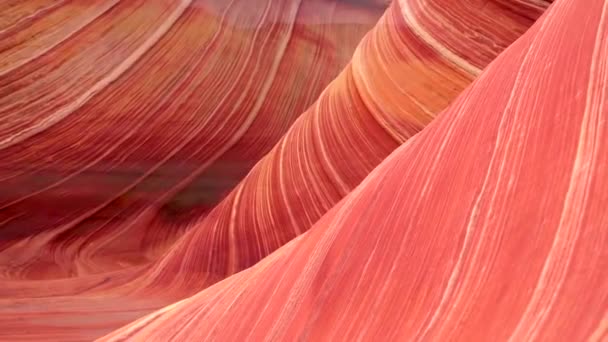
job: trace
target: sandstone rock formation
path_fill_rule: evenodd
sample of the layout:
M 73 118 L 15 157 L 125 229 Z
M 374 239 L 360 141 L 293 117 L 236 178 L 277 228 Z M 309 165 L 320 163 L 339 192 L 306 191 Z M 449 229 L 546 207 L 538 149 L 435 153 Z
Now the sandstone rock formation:
M 13 340 L 129 340 L 155 341 L 214 340 L 601 340 L 607 337 L 608 287 L 608 140 L 606 136 L 608 55 L 608 4 L 600 0 L 497 0 L 306 1 L 202 1 L 105 1 L 6 1 L 0 11 L 0 89 L 0 339 Z

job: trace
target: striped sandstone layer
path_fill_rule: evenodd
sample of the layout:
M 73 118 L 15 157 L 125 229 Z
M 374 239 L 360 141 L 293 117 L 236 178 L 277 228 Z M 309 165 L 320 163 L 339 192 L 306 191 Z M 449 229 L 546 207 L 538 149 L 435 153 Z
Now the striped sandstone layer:
M 253 266 L 185 300 L 166 307 L 106 336 L 100 341 L 267 340 L 371 340 L 499 340 L 600 341 L 608 338 L 608 210 L 608 21 L 608 3 L 601 0 L 558 0 L 523 37 L 502 53 L 454 103 L 418 135 L 396 150 L 357 187 L 308 231 Z
M 107 272 L 151 262 L 191 225 L 187 221 L 193 207 L 199 218 L 216 205 L 285 132 L 296 118 L 310 105 L 350 59 L 358 41 L 380 15 L 383 8 L 318 1 L 159 1 L 70 1 L 42 11 L 40 1 L 23 1 L 10 7 L 27 18 L 6 28 L 18 32 L 0 41 L 0 188 L 0 277 L 7 279 L 51 279 Z
M 85 226 L 64 224 L 62 220 L 83 209 L 73 203 L 52 207 L 43 199 L 42 208 L 65 209 L 54 222 L 45 216 L 12 221 L 10 228 L 35 226 L 37 230 L 8 242 L 3 255 L 10 263 L 5 279 L 72 278 L 28 283 L 17 282 L 6 286 L 7 291 L 25 299 L 10 301 L 2 313 L 11 327 L 5 335 L 28 328 L 45 326 L 28 337 L 87 338 L 167 303 L 160 294 L 178 298 L 196 292 L 254 264 L 310 227 L 352 189 L 392 151 L 419 131 L 478 75 L 484 67 L 524 32 L 548 4 L 543 2 L 428 1 L 402 1 L 392 5 L 375 29 L 363 40 L 349 65 L 275 147 L 219 205 L 210 211 L 220 194 L 206 206 L 191 198 L 203 192 L 193 185 L 201 172 L 214 181 L 235 169 L 232 163 L 205 165 L 210 153 L 203 147 L 178 146 L 178 152 L 167 160 L 160 159 L 166 173 L 160 178 L 141 171 L 136 186 L 109 203 L 102 202 L 101 220 L 96 216 L 85 218 Z M 118 159 L 117 170 L 157 161 L 165 147 L 144 129 L 145 134 L 110 151 L 110 168 L 98 170 L 99 174 L 108 174 Z M 55 128 L 52 119 L 44 117 L 34 123 L 52 123 L 42 133 L 15 139 L 7 148 L 6 160 L 22 149 L 36 159 L 57 154 L 40 148 L 47 132 Z M 60 189 L 60 194 L 78 189 L 83 199 L 89 199 L 107 191 L 109 197 L 121 192 L 93 176 Z M 248 154 L 252 142 L 264 137 L 263 129 L 271 130 L 268 119 L 249 131 L 249 141 L 229 161 L 240 161 L 249 157 L 251 166 L 273 145 L 291 122 L 285 123 L 282 132 L 267 142 L 267 149 L 256 156 Z M 166 144 L 174 148 L 172 139 L 186 132 L 192 121 L 187 119 L 183 126 L 157 125 L 157 131 L 166 130 Z M 302 22 L 318 24 L 310 15 L 325 7 L 322 3 L 308 3 L 309 7 L 298 7 L 297 13 Z M 221 150 L 223 139 L 229 139 L 228 130 L 196 140 Z M 215 100 L 239 103 L 238 90 L 247 93 L 241 97 L 250 102 L 255 96 L 235 84 L 234 96 Z M 92 147 L 79 149 L 79 140 L 65 145 L 75 149 L 72 155 L 55 163 L 62 165 L 72 156 L 84 156 Z M 16 175 L 8 173 L 6 178 L 28 195 L 39 190 L 23 189 L 31 180 L 13 183 Z M 221 4 L 206 3 L 206 13 L 240 13 L 231 9 L 221 12 Z M 232 28 L 258 27 L 246 20 L 227 20 Z M 248 171 L 247 166 L 222 187 L 226 192 Z M 6 208 L 32 213 L 28 206 L 16 206 L 11 201 Z M 13 324 L 15 313 L 25 313 L 25 324 Z M 167 102 L 190 102 L 193 92 Z M 148 190 L 158 186 L 159 180 L 173 182 L 157 192 Z M 160 328 L 157 335 L 146 328 L 143 336 L 167 337 Z M 120 123 L 109 120 L 106 132 L 120 128 Z M 18 122 L 20 132 L 33 131 L 27 123 Z M 83 310 L 97 315 L 76 319 Z M 235 116 L 251 109 L 235 106 Z M 322 334 L 324 330 L 310 324 L 311 331 Z M 273 64 L 260 68 L 266 77 Z M 190 109 L 177 108 L 171 118 Z M 184 216 L 182 207 L 193 207 L 192 212 Z M 187 79 L 182 86 L 191 89 L 193 80 Z M 173 245 L 175 238 L 187 229 L 186 235 Z M 196 117 L 208 118 L 208 112 L 196 112 Z M 145 264 L 160 257 L 159 261 L 146 269 Z M 199 337 L 184 330 L 182 337 Z M 229 119 L 211 128 L 224 128 Z M 124 125 L 124 134 L 129 135 L 132 127 Z M 95 79 L 91 71 L 80 77 Z M 270 97 L 269 102 L 281 101 L 283 97 Z M 391 199 L 396 207 L 406 201 Z M 51 306 L 56 314 L 43 314 Z M 278 15 L 275 22 L 290 21 Z M 206 105 L 210 98 L 206 95 L 202 99 Z M 146 191 L 138 192 L 142 182 Z M 133 151 L 123 147 L 139 146 Z M 52 296 L 60 292 L 68 297 Z M 245 18 L 252 14 L 247 7 Z M 114 94 L 111 101 L 123 96 Z M 85 191 L 88 184 L 96 188 Z M 172 326 L 166 334 L 175 332 Z

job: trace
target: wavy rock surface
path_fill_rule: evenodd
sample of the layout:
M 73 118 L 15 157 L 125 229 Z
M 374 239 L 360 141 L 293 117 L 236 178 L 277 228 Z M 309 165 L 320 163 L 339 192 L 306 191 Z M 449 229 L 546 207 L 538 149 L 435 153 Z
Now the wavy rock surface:
M 381 15 L 387 5 L 380 2 L 276 1 L 37 1 L 2 1 L 0 10 L 0 232 L 0 339 L 25 339 L 82 340 L 99 336 L 169 302 L 147 299 L 131 305 L 101 297 L 86 298 L 78 295 L 128 282 L 192 226 L 192 210 L 199 220 L 237 184 L 351 59 L 355 46 Z
M 185 218 L 195 206 L 200 216 L 214 206 L 280 138 L 299 114 L 307 108 L 350 58 L 357 42 L 381 14 L 382 7 L 316 1 L 272 3 L 268 1 L 111 1 L 69 2 L 43 5 L 39 0 L 5 5 L 11 17 L 24 16 L 5 25 L 0 58 L 0 170 L 1 274 L 5 279 L 60 278 L 115 270 L 152 261 L 190 226 Z
M 526 30 L 534 22 L 511 9 L 494 4 L 482 6 L 479 2 L 441 1 L 396 1 L 357 48 L 352 61 L 309 110 L 301 116 L 269 154 L 264 157 L 230 195 L 178 242 L 145 276 L 146 289 L 161 284 L 163 291 L 167 283 L 171 283 L 171 290 L 176 292 L 198 290 L 252 265 L 309 228 L 352 189 L 393 150 L 423 128 L 463 90 L 487 64 Z M 518 8 L 534 18 L 539 13 L 525 3 Z M 441 27 L 450 27 L 461 34 L 452 38 L 453 32 Z M 181 277 L 173 277 L 174 271 L 180 269 Z M 467 26 L 457 23 L 466 17 Z
M 538 14 L 535 8 L 523 3 L 518 8 L 529 16 L 521 16 L 510 8 L 473 2 L 456 3 L 441 1 L 419 2 L 411 1 L 401 6 L 394 4 L 375 29 L 361 44 L 352 62 L 322 95 L 316 103 L 234 191 L 208 217 L 188 224 L 197 228 L 173 248 L 170 253 L 146 275 L 145 283 L 155 286 L 160 283 L 163 289 L 171 282 L 172 288 L 194 292 L 253 264 L 310 226 L 354 187 L 387 155 L 401 143 L 417 132 L 454 98 L 501 50 L 522 34 Z M 174 230 L 180 231 L 183 225 L 173 228 L 172 222 L 157 220 L 157 203 L 163 203 L 173 192 L 152 203 L 136 203 L 131 213 L 121 207 L 134 197 L 149 199 L 153 194 L 145 193 L 138 196 L 115 190 L 108 194 L 113 202 L 103 203 L 102 211 L 123 210 L 118 220 L 107 214 L 111 220 L 82 224 L 80 217 L 65 228 L 55 229 L 38 243 L 27 240 L 3 253 L 8 259 L 32 258 L 23 249 L 39 251 L 49 244 L 53 246 L 51 256 L 64 267 L 77 257 L 79 273 L 99 272 L 99 261 L 90 259 L 103 247 L 111 256 L 119 253 L 105 246 L 121 238 L 137 240 L 127 246 L 135 250 L 143 236 L 143 246 L 168 245 L 172 240 L 163 235 Z M 22 262 L 11 268 L 19 271 L 30 270 L 25 276 L 41 276 L 40 268 Z M 464 32 L 461 36 L 451 37 L 448 30 L 438 30 L 445 25 Z M 469 26 L 457 26 L 458 14 L 463 14 L 471 22 Z M 447 8 L 451 11 L 424 12 L 420 9 L 428 6 L 432 9 Z M 175 268 L 182 269 L 184 276 L 176 279 L 172 276 Z M 208 172 L 217 179 L 223 168 L 212 169 Z M 148 175 L 142 182 L 158 183 L 158 178 Z M 264 129 L 256 127 L 251 138 L 256 139 Z M 42 259 L 42 268 L 50 269 L 47 257 Z M 45 218 L 45 225 L 56 227 L 56 223 Z M 305 7 L 300 13 L 306 19 L 309 11 Z M 70 214 L 76 215 L 74 205 L 69 205 Z M 142 147 L 149 148 L 152 143 L 147 139 Z M 32 141 L 30 146 L 39 147 L 40 141 Z M 9 202 L 10 209 L 21 203 Z M 94 242 L 97 248 L 85 248 Z M 477 51 L 477 55 L 470 55 L 470 49 Z M 89 235 L 82 240 L 83 231 Z M 142 154 L 130 153 L 137 158 Z M 141 164 L 138 158 L 133 164 Z M 131 127 L 124 134 L 130 134 Z
M 404 157 L 402 166 L 383 166 L 360 189 L 350 192 L 393 150 L 417 133 L 535 21 L 549 4 L 543 1 L 479 1 L 405 0 L 393 3 L 377 25 L 362 41 L 349 64 L 279 141 L 284 132 L 347 61 L 355 43 L 382 11 L 382 3 L 307 1 L 264 2 L 216 1 L 103 2 L 6 3 L 22 19 L 0 20 L 0 34 L 25 31 L 2 43 L 0 102 L 3 116 L 11 119 L 0 123 L 0 181 L 9 191 L 1 199 L 0 264 L 4 280 L 0 282 L 0 337 L 30 339 L 81 340 L 100 336 L 157 308 L 167 307 L 113 334 L 110 338 L 199 339 L 202 332 L 218 338 L 255 337 L 330 337 L 336 327 L 349 324 L 351 336 L 381 332 L 383 322 L 362 323 L 361 309 L 391 315 L 385 307 L 401 290 L 418 291 L 406 279 L 395 277 L 394 255 L 385 255 L 387 261 L 372 263 L 379 253 L 366 247 L 395 244 L 413 234 L 421 241 L 446 232 L 430 229 L 443 214 L 454 218 L 471 209 L 471 243 L 455 221 L 451 229 L 465 238 L 444 241 L 445 253 L 424 251 L 443 268 L 455 267 L 432 321 L 443 319 L 446 304 L 465 287 L 483 286 L 473 281 L 481 247 L 496 255 L 488 231 L 516 229 L 499 220 L 514 218 L 521 226 L 532 215 L 520 207 L 510 210 L 493 204 L 498 195 L 479 196 L 472 208 L 451 199 L 501 185 L 505 165 L 486 159 L 492 139 L 492 114 L 485 125 L 484 111 L 500 115 L 480 87 L 517 88 L 493 67 L 452 106 L 475 112 L 458 121 L 459 132 L 480 138 L 463 161 L 488 166 L 468 173 L 489 175 L 481 189 L 462 172 L 448 173 L 461 162 L 433 152 L 433 148 L 464 153 L 463 142 L 448 143 L 437 136 L 454 137 L 451 130 L 433 128 L 399 150 L 414 149 L 410 154 L 426 155 L 427 147 L 431 157 Z M 358 271 L 362 281 L 371 281 L 385 297 L 372 302 L 362 293 L 346 305 L 338 287 L 362 289 L 340 272 L 345 269 Z M 562 30 L 540 39 L 538 26 L 496 63 L 510 70 L 527 47 L 564 37 Z M 543 191 L 527 201 L 542 200 L 541 212 L 560 199 Z M 446 181 L 425 177 L 422 164 L 450 175 Z M 400 172 L 413 192 L 395 193 L 395 174 Z M 400 219 L 392 216 L 399 207 L 413 223 L 403 233 Z M 548 86 L 552 59 L 533 90 Z M 262 312 L 262 318 L 243 319 L 242 325 L 229 325 L 228 317 L 245 317 Z M 262 259 L 312 226 L 318 227 L 266 258 Z M 505 214 L 495 221 L 487 212 L 496 206 Z M 336 231 L 336 240 L 327 246 L 321 236 Z M 452 332 L 424 333 L 419 337 L 449 337 Z M 89 55 L 107 57 L 102 65 L 92 64 Z M 360 254 L 348 252 L 350 243 L 364 247 Z M 523 147 L 505 145 L 507 152 L 524 153 Z M 412 337 L 404 331 L 385 329 L 387 334 Z M 561 4 L 559 12 L 568 14 L 575 4 Z M 360 234 L 352 242 L 337 230 Z M 484 122 L 485 133 L 473 129 L 473 122 Z M 413 259 L 408 259 L 413 271 L 425 268 Z M 166 305 L 202 290 L 198 295 L 173 305 Z M 449 254 L 462 245 L 457 263 Z M 196 321 L 196 331 L 178 324 Z M 292 289 L 304 289 L 312 278 L 312 290 L 302 293 Z M 554 134 L 535 131 L 530 123 L 532 137 Z M 344 215 L 354 224 L 346 229 L 341 221 Z M 133 27 L 132 14 L 146 25 Z M 329 256 L 318 259 L 316 250 L 326 250 Z M 549 236 L 539 231 L 538 246 Z M 598 19 L 579 7 L 581 16 Z M 295 328 L 294 317 L 308 324 Z M 283 326 L 269 326 L 277 316 Z M 513 97 L 532 98 L 518 90 Z M 564 173 L 547 173 L 560 180 Z M 257 266 L 232 276 L 261 260 Z M 409 308 L 410 302 L 394 302 Z M 346 195 L 347 199 L 330 211 Z
M 131 340 L 464 340 L 603 340 L 608 337 L 607 315 L 608 311 L 608 211 L 608 116 L 608 3 L 599 0 L 587 1 L 558 1 L 523 37 L 505 51 L 436 121 L 393 153 L 352 192 L 308 231 L 249 269 L 227 279 L 190 298 L 157 311 L 101 339 L 110 341 Z

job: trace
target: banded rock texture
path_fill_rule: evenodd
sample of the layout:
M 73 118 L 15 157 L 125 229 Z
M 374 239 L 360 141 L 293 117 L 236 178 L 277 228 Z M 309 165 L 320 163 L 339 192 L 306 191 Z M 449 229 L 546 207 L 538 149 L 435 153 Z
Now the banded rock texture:
M 528 28 L 539 13 L 531 6 L 526 17 L 498 4 L 483 5 L 479 2 L 438 1 L 394 2 L 374 29 L 366 36 L 358 47 L 352 61 L 321 95 L 314 105 L 299 118 L 268 155 L 261 160 L 231 194 L 182 238 L 144 277 L 145 291 L 160 284 L 171 284 L 170 291 L 198 290 L 252 265 L 309 228 L 351 190 L 393 150 L 423 128 L 463 90 L 484 67 Z M 172 276 L 178 268 L 182 275 L 178 278 Z M 458 24 L 464 17 L 468 21 L 464 26 Z M 453 33 L 441 27 L 454 27 Z M 526 3 L 520 6 L 520 12 L 527 8 Z
M 349 60 L 355 45 L 382 13 L 382 7 L 319 1 L 162 1 L 70 1 L 58 2 L 24 1 L 2 4 L 13 21 L 5 24 L 0 55 L 0 188 L 0 230 L 0 277 L 7 279 L 37 279 L 71 277 L 116 270 L 153 261 L 178 236 L 190 227 L 188 216 L 194 207 L 199 217 L 214 207 L 270 148 Z
M 338 273 L 297 268 L 317 256 L 309 250 L 326 246 L 315 237 L 337 229 L 327 223 L 363 190 L 351 190 L 394 149 L 422 129 L 474 79 L 488 63 L 520 36 L 549 5 L 543 1 L 405 1 L 395 2 L 359 46 L 351 62 L 277 144 L 278 139 L 301 111 L 286 113 L 292 108 L 306 107 L 333 75 L 324 74 L 343 65 L 350 54 L 331 49 L 343 36 L 352 37 L 345 46 L 353 46 L 352 21 L 361 21 L 361 33 L 383 5 L 357 2 L 203 2 L 181 3 L 159 2 L 158 16 L 167 15 L 167 32 L 158 24 L 147 38 L 141 26 L 117 40 L 117 46 L 131 39 L 143 44 L 116 50 L 128 56 L 103 72 L 85 63 L 77 76 L 92 86 L 84 91 L 70 88 L 73 94 L 48 87 L 48 96 L 60 110 L 41 100 L 31 116 L 17 116 L 23 121 L 7 120 L 3 160 L 7 160 L 4 181 L 13 194 L 4 204 L 9 240 L 2 242 L 5 280 L 0 283 L 0 325 L 6 338 L 74 340 L 94 338 L 160 307 L 167 307 L 113 334 L 110 338 L 173 339 L 216 337 L 217 327 L 226 326 L 224 333 L 248 334 L 252 337 L 331 337 L 331 313 L 323 304 L 346 300 L 333 286 Z M 280 325 L 270 328 L 274 313 L 233 325 L 212 314 L 204 329 L 199 321 L 212 308 L 240 318 L 241 310 L 256 314 L 285 301 L 291 305 L 294 297 L 278 299 L 261 289 L 259 299 L 269 296 L 263 307 L 236 304 L 256 297 L 255 281 L 269 288 L 293 270 L 330 284 L 326 294 L 302 298 L 315 317 L 303 331 L 285 327 L 293 321 L 281 314 Z M 6 75 L 18 75 L 7 83 L 8 92 L 35 85 L 39 76 L 21 83 L 19 72 L 73 40 L 70 32 L 56 42 L 46 29 L 41 39 L 49 44 L 48 51 L 35 46 L 20 59 L 19 51 L 28 49 L 29 44 L 18 44 Z M 359 207 L 373 209 L 375 200 L 395 208 L 430 204 L 426 190 L 416 196 L 375 197 Z M 383 247 L 392 238 L 372 219 L 360 233 Z M 363 275 L 377 279 L 370 260 L 346 254 L 340 263 L 355 268 L 365 264 Z M 65 168 L 46 184 L 32 184 L 32 179 L 46 164 Z M 34 0 L 23 22 L 55 12 Z M 276 143 L 274 147 L 218 206 L 217 201 Z M 384 330 L 354 323 L 348 328 L 354 337 L 370 329 Z M 316 224 L 317 228 L 265 259 L 267 255 Z M 409 174 L 407 183 L 425 179 L 421 166 L 411 161 L 419 173 Z M 55 215 L 28 215 L 33 207 L 52 208 Z M 63 198 L 66 194 L 83 200 L 49 204 L 48 198 Z M 390 186 L 382 180 L 366 181 L 362 188 Z M 202 28 L 215 28 L 204 42 L 198 41 Z M 147 4 L 132 2 L 124 8 L 145 11 Z M 451 260 L 439 251 L 435 257 L 448 268 Z M 31 73 L 59 58 L 60 54 L 32 68 Z M 284 250 L 299 251 L 296 260 L 282 255 Z M 39 74 L 66 73 L 54 66 Z M 347 306 L 363 305 L 367 302 L 364 295 Z M 340 255 L 349 242 L 343 242 L 331 255 Z M 399 280 L 389 277 L 381 294 Z M 275 265 L 275 259 L 291 266 L 290 272 Z M 199 291 L 196 296 L 173 305 L 166 305 Z M 183 18 L 199 18 L 192 26 L 182 23 Z M 452 148 L 437 137 L 430 143 Z M 197 324 L 183 329 L 172 321 Z M 79 132 L 78 138 L 66 141 L 69 132 Z M 290 278 L 279 287 L 290 292 Z M 231 276 L 261 260 L 253 269 Z M 189 36 L 175 29 L 189 26 Z M 97 120 L 107 107 L 114 111 Z M 348 217 L 365 216 L 365 209 Z M 419 229 L 439 234 L 422 224 Z M 8 22 L 7 27 L 30 26 Z M 341 30 L 341 20 L 352 23 Z M 394 330 L 394 336 L 411 336 Z M 341 198 L 348 198 L 329 212 Z M 351 321 L 344 314 L 339 322 Z M 327 314 L 330 320 L 317 324 Z M 100 145 L 106 149 L 92 154 Z M 118 173 L 117 179 L 106 177 Z
M 205 216 L 273 145 L 349 61 L 356 45 L 379 18 L 387 5 L 380 2 L 294 1 L 34 1 L 2 1 L 0 11 L 0 339 L 90 340 L 167 303 L 148 298 L 141 302 L 146 311 L 124 304 L 123 300 L 112 301 L 98 296 L 88 299 L 76 295 L 132 280 L 145 265 L 158 258 L 175 239 L 193 226 L 189 221 Z M 71 316 L 61 316 L 66 305 Z
M 187 299 L 157 311 L 101 339 L 105 341 L 140 340 L 176 341 L 189 340 L 464 340 L 533 340 L 598 341 L 608 339 L 608 229 L 608 105 L 608 2 L 558 0 L 524 36 L 501 54 L 451 106 L 423 131 L 396 150 L 353 191 L 306 232 L 255 265 Z

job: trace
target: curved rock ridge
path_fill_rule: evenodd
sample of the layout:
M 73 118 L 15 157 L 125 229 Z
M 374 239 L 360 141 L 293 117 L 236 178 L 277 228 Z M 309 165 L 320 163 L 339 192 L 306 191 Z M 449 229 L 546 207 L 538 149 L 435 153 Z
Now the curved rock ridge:
M 558 0 L 529 31 L 497 58 L 463 94 L 430 125 L 391 154 L 360 185 L 319 220 L 314 227 L 253 266 L 189 298 L 166 307 L 104 337 L 99 341 L 274 340 L 504 340 L 514 341 L 535 340 L 600 341 L 608 338 L 608 268 L 606 264 L 608 249 L 608 106 L 608 2 L 597 0 Z
M 164 65 L 171 51 L 195 52 L 216 63 L 238 55 L 232 45 L 252 38 L 252 34 L 230 32 L 230 26 L 249 27 L 257 21 L 233 19 L 258 15 L 241 2 L 230 5 L 219 2 L 193 2 L 176 22 L 133 66 L 138 74 L 127 73 L 105 87 L 120 87 L 86 100 L 96 105 L 80 114 L 71 114 L 43 132 L 1 152 L 15 157 L 4 181 L 19 193 L 5 202 L 4 214 L 27 210 L 23 199 L 44 209 L 64 210 L 58 215 L 8 217 L 5 233 L 18 235 L 6 241 L 3 253 L 5 280 L 0 284 L 1 292 L 16 299 L 1 300 L 0 325 L 11 327 L 0 333 L 11 338 L 82 340 L 101 335 L 144 314 L 204 288 L 251 265 L 308 228 L 362 180 L 391 151 L 422 128 L 466 86 L 486 64 L 530 26 L 539 13 L 525 2 L 514 9 L 476 2 L 413 2 L 393 5 L 373 31 L 364 39 L 351 63 L 277 145 L 236 189 L 206 218 L 207 209 L 197 205 L 190 220 L 180 218 L 180 206 L 188 206 L 188 197 L 211 191 L 198 182 L 227 178 L 235 181 L 247 171 L 245 166 L 234 174 L 234 161 L 253 163 L 280 135 L 270 123 L 280 121 L 284 131 L 290 121 L 272 111 L 275 102 L 290 99 L 304 106 L 305 100 L 293 100 L 293 88 L 312 82 L 301 73 L 276 72 L 294 83 L 275 83 L 277 95 L 267 97 L 268 115 L 253 124 L 234 147 L 195 177 L 199 164 L 209 160 L 208 150 L 185 146 L 168 160 L 162 159 L 193 123 L 192 119 L 175 120 L 178 113 L 191 113 L 192 105 L 177 105 L 202 89 L 189 89 L 199 73 L 182 80 L 193 67 L 181 60 L 169 59 L 173 64 Z M 299 5 L 290 44 L 295 44 L 299 25 L 333 20 L 341 15 L 321 11 L 327 2 L 305 2 Z M 330 29 L 329 42 L 318 38 L 327 30 L 316 31 L 305 25 L 301 37 L 317 46 L 310 66 L 326 60 L 331 40 L 352 35 L 336 28 Z M 45 163 L 64 168 L 61 174 L 32 187 L 30 171 L 40 174 L 49 168 L 46 164 L 23 167 L 24 163 L 39 163 L 42 155 Z M 92 202 L 67 203 L 50 207 L 46 195 L 68 191 Z M 208 46 L 227 24 L 231 38 L 225 43 L 226 55 L 215 57 Z M 444 25 L 455 25 L 463 13 L 470 18 L 462 36 L 442 37 Z M 345 3 L 335 3 L 334 12 L 366 19 L 366 12 Z M 193 230 L 153 267 L 146 270 L 147 261 L 156 259 L 183 231 Z M 287 70 L 311 47 L 304 45 L 280 62 L 290 61 Z M 211 27 L 206 43 L 195 39 L 201 27 Z M 131 95 L 151 100 L 141 109 L 130 102 Z M 121 172 L 119 179 L 103 179 L 105 175 L 135 167 L 133 174 Z M 156 163 L 162 171 L 147 174 L 140 166 Z M 159 78 L 168 67 L 187 69 L 182 75 L 168 74 Z M 431 6 L 452 11 L 431 14 L 420 9 Z M 91 156 L 92 146 L 110 146 L 110 150 Z M 103 120 L 93 120 L 94 115 L 104 114 L 107 107 L 116 111 Z M 211 71 L 200 69 L 205 81 L 217 79 Z M 211 229 L 221 232 L 208 243 L 203 240 Z M 208 135 L 196 135 L 191 144 L 209 141 Z M 144 116 L 139 125 L 131 126 L 133 115 Z M 177 96 L 185 91 L 183 97 L 159 96 L 169 89 Z M 81 127 L 97 129 L 89 137 Z M 59 278 L 46 281 L 27 281 L 34 278 Z M 192 118 L 212 114 L 205 110 Z M 465 49 L 454 40 L 468 42 Z M 159 181 L 170 182 L 158 190 Z M 81 133 L 69 140 L 71 131 Z M 219 188 L 230 189 L 230 181 Z M 117 130 L 110 138 L 103 134 Z M 472 48 L 480 55 L 469 55 Z M 52 309 L 52 315 L 40 315 Z M 91 69 L 81 74 L 91 76 Z M 193 40 L 176 40 L 178 36 Z M 121 97 L 125 102 L 113 103 Z
M 32 0 L 0 4 L 0 13 L 18 13 L 0 21 L 0 184 L 0 294 L 0 339 L 90 340 L 163 307 L 108 337 L 127 340 L 270 339 L 486 339 L 492 337 L 517 340 L 566 337 L 572 340 L 605 338 L 605 237 L 598 227 L 605 226 L 606 186 L 597 177 L 603 171 L 602 146 L 606 46 L 589 42 L 606 40 L 602 2 L 563 1 L 484 73 L 483 69 L 526 31 L 550 4 L 540 0 L 405 0 L 393 2 L 373 30 L 365 36 L 350 59 L 355 45 L 384 9 L 384 1 L 94 1 L 86 2 Z M 411 140 L 481 74 L 481 78 L 420 136 Z M 553 28 L 578 16 L 590 22 L 570 32 Z M 599 303 L 571 296 L 575 291 L 588 291 Z M 572 305 L 574 320 L 566 321 L 563 307 Z M 406 144 L 368 176 L 391 152 Z M 349 60 L 343 71 L 323 90 Z
M 383 8 L 374 3 L 353 5 L 322 1 L 154 1 L 3 1 L 0 11 L 7 19 L 0 22 L 0 222 L 0 279 L 52 279 L 96 274 L 144 264 L 154 260 L 188 228 L 188 214 L 194 207 L 199 217 L 215 206 L 272 146 L 349 61 L 357 43 L 382 14 Z
M 395 148 L 417 133 L 443 109 L 507 46 L 517 39 L 533 22 L 531 18 L 539 13 L 529 10 L 528 17 L 517 14 L 529 7 L 525 1 L 517 11 L 497 4 L 474 1 L 413 1 L 393 2 L 374 29 L 359 44 L 350 64 L 325 90 L 313 106 L 299 118 L 279 142 L 211 213 L 199 222 L 156 263 L 137 285 L 136 292 L 146 292 L 157 287 L 164 293 L 199 290 L 252 265 L 309 228 L 351 190 Z M 175 278 L 176 270 L 181 274 Z

